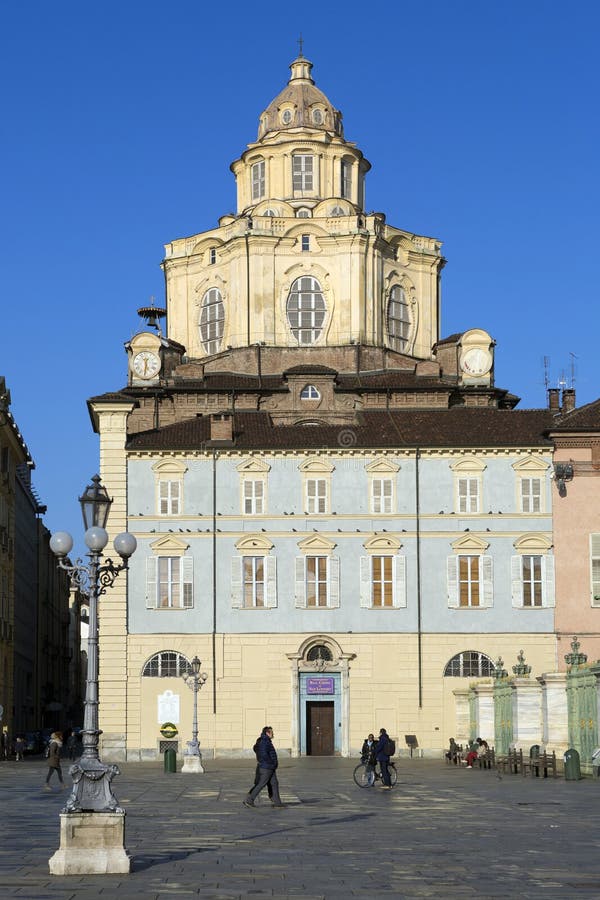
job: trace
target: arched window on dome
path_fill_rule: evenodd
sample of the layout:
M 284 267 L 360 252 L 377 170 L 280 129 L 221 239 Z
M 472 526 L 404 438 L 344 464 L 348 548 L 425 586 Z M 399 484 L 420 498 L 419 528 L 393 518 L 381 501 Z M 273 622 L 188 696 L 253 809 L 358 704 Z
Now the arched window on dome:
M 314 108 L 312 112 L 312 118 L 314 124 L 319 126 L 323 124 L 324 119 L 322 110 L 318 108 Z
M 173 651 L 162 651 L 151 657 L 146 663 L 142 671 L 142 677 L 180 677 L 185 674 L 191 673 L 191 667 L 189 662 L 183 654 Z
M 313 344 L 320 338 L 326 314 L 326 306 L 320 285 L 317 279 L 310 276 L 303 276 L 293 281 L 287 301 L 286 309 L 289 326 L 294 336 L 300 345 L 308 345 Z
M 320 392 L 318 390 L 314 385 L 308 383 L 302 390 L 300 396 L 300 400 L 320 400 L 321 398 Z
M 391 290 L 388 302 L 387 313 L 387 327 L 390 346 L 395 350 L 399 352 L 404 352 L 407 348 L 410 329 L 410 318 L 408 305 L 404 290 L 400 285 L 395 285 Z
M 296 216 L 298 218 L 310 218 L 312 215 L 311 210 L 305 207 L 304 207 L 297 209 Z
M 334 217 L 338 217 L 346 215 L 345 211 L 342 207 L 335 205 L 330 211 L 330 216 Z
M 492 660 L 484 654 L 477 651 L 463 651 L 450 659 L 445 668 L 444 672 L 444 676 L 457 677 L 483 677 L 492 676 L 495 671 L 495 666 Z
M 279 214 L 278 211 L 271 208 L 267 208 L 262 214 L 264 217 L 278 217 Z
M 221 292 L 216 288 L 211 288 L 204 294 L 201 305 L 200 324 L 200 336 L 205 354 L 211 354 L 219 352 L 223 336 L 224 324 L 224 307 Z

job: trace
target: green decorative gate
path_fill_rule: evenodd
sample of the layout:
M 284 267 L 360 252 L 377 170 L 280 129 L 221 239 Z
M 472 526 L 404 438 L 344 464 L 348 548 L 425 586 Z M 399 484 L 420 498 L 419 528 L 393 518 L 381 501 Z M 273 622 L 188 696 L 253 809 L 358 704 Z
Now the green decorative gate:
M 586 655 L 579 652 L 579 643 L 575 637 L 572 642 L 572 653 L 564 655 L 569 667 L 567 673 L 566 684 L 568 719 L 568 730 L 570 746 L 577 750 L 580 756 L 581 771 L 590 774 L 592 770 L 591 760 L 593 752 L 598 746 L 598 685 L 600 678 L 600 662 L 588 664 Z

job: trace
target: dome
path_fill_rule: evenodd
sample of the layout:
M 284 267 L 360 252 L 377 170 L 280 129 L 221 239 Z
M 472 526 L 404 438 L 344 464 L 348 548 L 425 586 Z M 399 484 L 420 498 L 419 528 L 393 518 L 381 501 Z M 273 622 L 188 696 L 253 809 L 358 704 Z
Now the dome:
M 342 114 L 334 108 L 326 96 L 316 87 L 311 75 L 312 63 L 301 55 L 290 64 L 291 76 L 286 87 L 275 98 L 260 116 L 258 140 L 262 140 L 267 136 L 276 132 L 308 128 L 315 131 L 327 132 L 343 138 Z

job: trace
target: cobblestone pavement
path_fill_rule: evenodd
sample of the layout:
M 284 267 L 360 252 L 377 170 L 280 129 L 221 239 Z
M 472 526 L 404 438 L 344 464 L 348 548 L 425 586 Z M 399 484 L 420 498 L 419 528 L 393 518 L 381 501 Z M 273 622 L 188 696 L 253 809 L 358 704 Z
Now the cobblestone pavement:
M 359 896 L 409 898 L 600 898 L 600 779 L 577 782 L 506 775 L 499 779 L 494 771 L 458 768 L 440 761 L 400 759 L 398 785 L 391 791 L 356 788 L 351 775 L 357 760 L 307 758 L 282 760 L 278 774 L 286 809 L 274 810 L 265 799 L 256 809 L 244 809 L 241 802 L 255 774 L 252 760 L 207 760 L 205 774 L 165 774 L 159 763 L 124 764 L 113 785 L 120 802 L 127 809 L 126 846 L 133 860 L 130 876 L 49 876 L 48 861 L 59 843 L 59 812 L 67 792 L 46 793 L 41 789 L 47 767 L 42 759 L 0 763 L 1 830 L 0 855 L 0 896 L 56 900 L 103 898 L 238 898 L 292 898 L 310 900 Z

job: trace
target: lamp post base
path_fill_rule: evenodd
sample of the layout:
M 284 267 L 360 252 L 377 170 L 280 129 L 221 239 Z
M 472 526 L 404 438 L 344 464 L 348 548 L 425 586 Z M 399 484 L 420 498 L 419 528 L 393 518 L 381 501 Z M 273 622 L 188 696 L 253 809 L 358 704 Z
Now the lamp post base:
M 183 773 L 204 773 L 204 769 L 202 765 L 202 760 L 200 755 L 184 755 L 184 762 L 181 771 Z
M 60 813 L 60 847 L 49 861 L 50 875 L 129 874 L 131 861 L 124 846 L 125 830 L 125 812 L 113 813 L 82 812 L 64 813 Z

